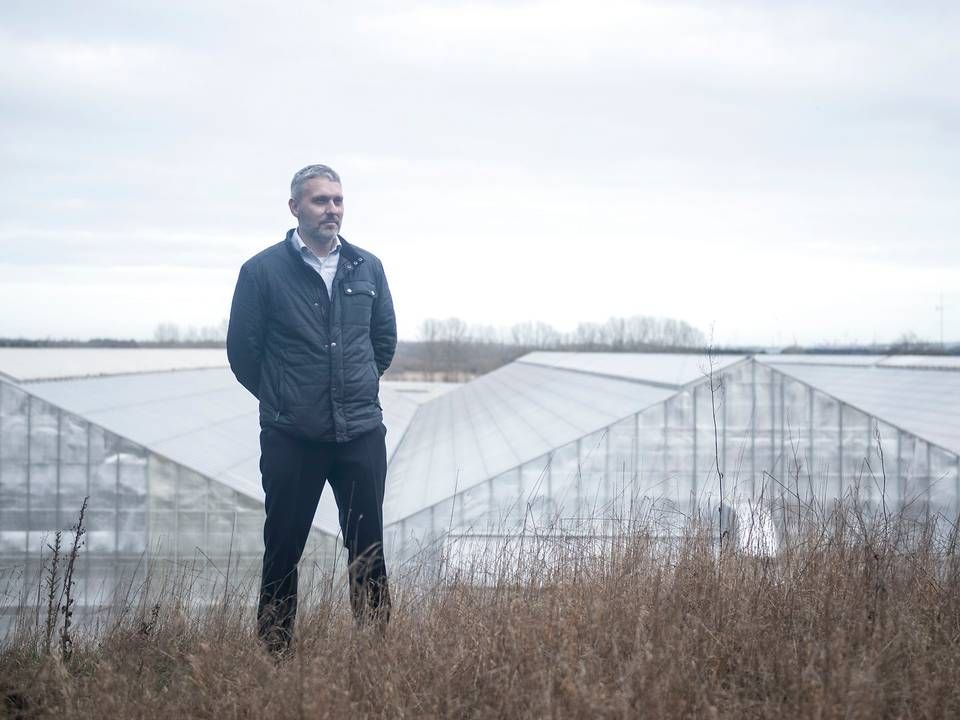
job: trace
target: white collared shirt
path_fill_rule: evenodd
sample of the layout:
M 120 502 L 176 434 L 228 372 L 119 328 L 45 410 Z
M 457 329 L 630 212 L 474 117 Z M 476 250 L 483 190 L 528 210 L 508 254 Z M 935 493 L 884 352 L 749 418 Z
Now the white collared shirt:
M 328 255 L 321 259 L 304 243 L 297 229 L 295 229 L 292 238 L 295 246 L 304 262 L 318 273 L 323 280 L 330 298 L 332 299 L 332 288 L 338 265 L 340 255 L 341 243 L 338 235 L 335 245 Z

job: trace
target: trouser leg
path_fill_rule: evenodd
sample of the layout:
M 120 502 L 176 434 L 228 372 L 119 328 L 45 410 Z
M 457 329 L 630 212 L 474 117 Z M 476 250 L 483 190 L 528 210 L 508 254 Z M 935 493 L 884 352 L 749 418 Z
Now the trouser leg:
M 358 623 L 372 618 L 382 626 L 389 620 L 390 602 L 383 548 L 383 520 L 382 511 L 386 471 L 385 429 L 382 425 L 338 447 L 328 478 L 336 497 L 343 540 L 348 552 L 348 568 L 351 605 Z
M 261 455 L 260 466 L 265 497 L 264 552 L 261 589 L 258 606 L 258 634 L 271 650 L 284 650 L 292 638 L 297 605 L 298 563 L 304 550 L 327 472 L 329 453 L 318 452 L 307 444 L 272 428 L 261 431 Z

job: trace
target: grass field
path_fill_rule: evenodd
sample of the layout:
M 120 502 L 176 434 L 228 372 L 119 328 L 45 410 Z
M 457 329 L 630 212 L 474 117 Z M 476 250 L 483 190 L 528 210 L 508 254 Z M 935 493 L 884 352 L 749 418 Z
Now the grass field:
M 758 556 L 728 543 L 719 551 L 715 534 L 692 523 L 682 539 L 667 544 L 636 528 L 621 532 L 599 550 L 595 542 L 529 540 L 522 558 L 505 551 L 495 566 L 444 573 L 430 582 L 396 582 L 394 618 L 385 636 L 356 627 L 339 593 L 316 596 L 299 618 L 297 653 L 278 664 L 254 641 L 251 607 L 231 600 L 196 611 L 174 587 L 149 600 L 135 595 L 100 619 L 95 632 L 76 627 L 64 643 L 62 612 L 26 614 L 0 651 L 0 681 L 6 717 L 185 718 L 284 717 L 473 718 L 613 717 L 794 718 L 960 717 L 960 566 L 952 525 L 942 518 L 915 520 L 873 514 L 849 502 L 805 513 L 773 556 Z

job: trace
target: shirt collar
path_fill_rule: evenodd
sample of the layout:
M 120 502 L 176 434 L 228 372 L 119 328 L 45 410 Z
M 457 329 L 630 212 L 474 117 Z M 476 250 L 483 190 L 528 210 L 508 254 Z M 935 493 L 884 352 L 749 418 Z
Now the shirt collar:
M 315 253 L 304 243 L 299 233 L 298 229 L 294 229 L 292 237 L 295 246 L 301 255 L 305 251 L 316 257 Z M 327 256 L 338 254 L 341 248 L 341 241 L 338 234 L 335 245 Z

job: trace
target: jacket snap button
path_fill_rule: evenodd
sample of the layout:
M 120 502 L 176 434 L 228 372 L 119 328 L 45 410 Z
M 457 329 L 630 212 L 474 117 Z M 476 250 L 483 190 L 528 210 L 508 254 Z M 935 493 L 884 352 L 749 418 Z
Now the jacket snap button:
M 375 291 L 371 291 L 371 294 L 372 296 L 376 294 Z
M 331 348 L 335 348 L 336 347 L 336 343 L 334 342 L 333 341 L 330 345 Z
M 351 288 L 347 288 L 346 291 L 348 293 L 352 293 L 352 289 Z

